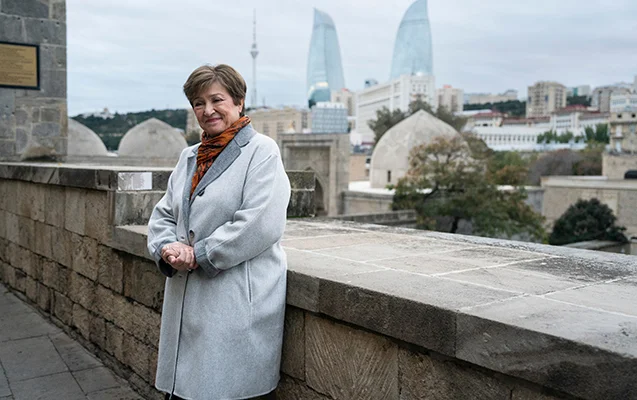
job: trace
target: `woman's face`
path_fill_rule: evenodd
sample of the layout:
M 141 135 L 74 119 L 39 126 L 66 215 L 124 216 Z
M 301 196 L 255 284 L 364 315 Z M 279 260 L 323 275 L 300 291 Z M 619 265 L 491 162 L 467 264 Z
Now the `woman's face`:
M 235 105 L 233 99 L 224 87 L 218 82 L 214 82 L 197 97 L 193 102 L 193 108 L 199 124 L 202 129 L 210 136 L 215 136 L 221 133 L 239 119 L 243 106 L 243 99 L 239 105 Z

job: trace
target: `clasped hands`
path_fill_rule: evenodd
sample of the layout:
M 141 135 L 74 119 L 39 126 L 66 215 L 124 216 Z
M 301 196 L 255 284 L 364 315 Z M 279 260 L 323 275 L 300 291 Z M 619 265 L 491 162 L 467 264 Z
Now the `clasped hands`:
M 161 256 L 163 260 L 169 264 L 175 269 L 179 271 L 189 271 L 197 268 L 198 267 L 194 253 L 194 248 L 180 242 L 174 242 L 166 245 L 161 249 Z

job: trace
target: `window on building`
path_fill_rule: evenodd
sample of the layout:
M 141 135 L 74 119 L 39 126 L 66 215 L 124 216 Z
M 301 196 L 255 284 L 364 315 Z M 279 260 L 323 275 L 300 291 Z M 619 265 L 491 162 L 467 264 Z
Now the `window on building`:
M 388 170 L 387 173 L 387 182 L 390 183 L 391 183 L 391 170 Z

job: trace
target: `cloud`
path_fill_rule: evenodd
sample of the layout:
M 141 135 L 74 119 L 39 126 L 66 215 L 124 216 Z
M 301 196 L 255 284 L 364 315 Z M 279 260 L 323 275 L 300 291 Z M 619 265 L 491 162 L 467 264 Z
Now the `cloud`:
M 225 62 L 237 68 L 251 85 L 252 10 L 256 8 L 258 17 L 258 79 L 259 103 L 265 97 L 268 104 L 305 104 L 307 55 L 313 19 L 312 5 L 330 14 L 335 22 L 341 48 L 346 84 L 352 90 L 361 89 L 365 78 L 373 77 L 383 82 L 388 77 L 396 32 L 401 19 L 412 0 L 318 0 L 313 4 L 289 0 L 221 2 L 150 0 L 113 0 L 106 2 L 67 0 L 69 109 L 71 115 L 108 106 L 111 110 L 125 111 L 187 106 L 180 88 L 190 72 L 200 64 Z M 533 2 L 490 0 L 429 1 L 429 14 L 433 36 L 434 70 L 438 85 L 451 84 L 468 92 L 499 92 L 511 88 L 518 89 L 522 98 L 526 95 L 526 87 L 539 80 L 556 80 L 568 85 L 587 84 L 598 85 L 620 81 L 632 81 L 637 66 L 637 2 L 625 0 L 561 0 L 537 0 Z

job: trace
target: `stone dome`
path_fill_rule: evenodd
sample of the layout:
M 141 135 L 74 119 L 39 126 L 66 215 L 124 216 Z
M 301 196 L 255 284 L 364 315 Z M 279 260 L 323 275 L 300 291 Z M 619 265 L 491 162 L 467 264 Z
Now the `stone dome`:
M 389 184 L 397 184 L 398 180 L 406 174 L 409 168 L 409 155 L 412 148 L 419 145 L 432 142 L 434 138 L 441 136 L 450 138 L 460 134 L 453 127 L 423 110 L 420 110 L 394 126 L 384 134 L 376 145 L 372 155 L 370 169 L 371 188 L 383 188 Z
M 68 120 L 68 145 L 67 156 L 107 156 L 108 152 L 106 147 L 98 135 L 88 127 L 70 118 Z
M 177 159 L 183 149 L 187 147 L 187 143 L 182 134 L 166 123 L 155 118 L 151 118 L 139 124 L 132 128 L 125 134 L 120 143 L 118 151 L 119 156 L 141 158 L 170 158 Z

